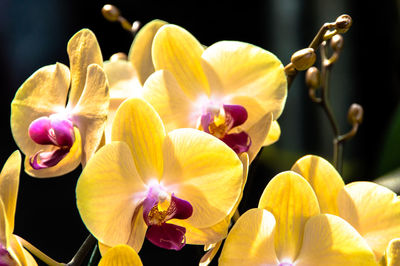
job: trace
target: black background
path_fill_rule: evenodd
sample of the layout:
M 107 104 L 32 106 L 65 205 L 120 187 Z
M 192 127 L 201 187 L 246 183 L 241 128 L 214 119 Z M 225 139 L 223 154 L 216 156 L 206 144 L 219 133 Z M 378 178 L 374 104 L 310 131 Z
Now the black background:
M 104 4 L 110 3 L 119 7 L 123 15 L 130 21 L 138 20 L 144 23 L 156 18 L 187 28 L 202 44 L 209 45 L 220 40 L 237 40 L 255 44 L 276 54 L 287 65 L 293 52 L 307 46 L 323 23 L 334 21 L 339 14 L 347 13 L 353 17 L 353 27 L 344 35 L 345 48 L 332 74 L 332 104 L 343 132 L 349 129 L 345 119 L 348 107 L 353 101 L 362 104 L 365 110 L 365 119 L 356 138 L 345 145 L 345 164 L 344 178 L 348 181 L 355 180 L 371 180 L 400 165 L 400 158 L 392 158 L 394 162 L 385 169 L 379 166 L 385 137 L 400 98 L 399 67 L 400 34 L 399 25 L 400 1 L 278 1 L 187 1 L 183 2 L 165 1 L 106 1 L 0 0 L 1 124 L 1 144 L 0 163 L 4 163 L 10 154 L 17 149 L 9 127 L 10 104 L 18 87 L 38 68 L 58 61 L 68 65 L 66 45 L 70 37 L 81 28 L 89 28 L 96 34 L 105 60 L 116 52 L 128 52 L 133 37 L 116 23 L 110 23 L 103 18 L 100 11 Z M 80 168 L 66 176 L 49 179 L 35 179 L 22 172 L 17 207 L 15 232 L 58 261 L 66 262 L 70 260 L 88 233 L 77 212 L 75 200 L 75 185 L 80 173 Z M 265 149 L 263 155 L 252 165 L 240 211 L 255 207 L 266 184 L 278 172 L 289 169 L 296 159 L 305 154 L 312 153 L 331 159 L 331 131 L 321 110 L 307 99 L 307 92 L 303 85 L 305 75 L 299 74 L 288 96 L 286 108 L 280 120 L 282 131 L 281 140 L 269 150 Z M 165 251 L 146 242 L 139 254 L 145 266 L 160 263 L 167 265 L 195 265 L 203 253 L 201 247 L 187 245 L 181 252 Z

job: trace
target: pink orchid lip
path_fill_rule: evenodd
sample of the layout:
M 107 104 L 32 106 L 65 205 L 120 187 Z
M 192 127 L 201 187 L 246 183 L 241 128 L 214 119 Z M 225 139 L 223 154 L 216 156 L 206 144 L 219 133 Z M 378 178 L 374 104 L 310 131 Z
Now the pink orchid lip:
M 148 226 L 148 229 L 146 233 L 146 238 L 155 245 L 165 249 L 169 249 L 178 250 L 182 249 L 186 242 L 185 234 L 186 232 L 186 228 L 177 225 L 166 223 L 169 219 L 187 219 L 192 215 L 193 209 L 192 205 L 188 201 L 178 198 L 172 192 L 169 205 L 167 209 L 163 211 L 158 209 L 158 205 L 160 201 L 160 194 L 163 198 L 166 194 L 166 192 L 157 187 L 153 188 L 150 188 L 149 192 L 146 198 L 143 202 L 143 217 L 145 222 Z
M 218 132 L 218 134 L 213 134 L 210 130 L 210 126 L 214 121 L 216 115 L 218 115 L 213 108 L 207 108 L 207 110 L 200 118 L 200 124 L 204 132 L 214 135 L 220 139 L 238 154 L 248 151 L 251 145 L 251 138 L 245 131 L 241 131 L 237 133 L 229 133 L 230 130 L 243 124 L 247 120 L 248 116 L 247 110 L 243 106 L 239 105 L 225 105 L 225 103 L 222 107 L 225 114 L 224 133 Z
M 6 248 L 1 244 L 0 245 L 0 266 L 4 266 L 17 265 Z
M 37 143 L 43 145 L 52 145 L 58 148 L 49 152 L 39 151 L 32 156 L 31 156 L 29 161 L 32 168 L 37 170 L 51 167 L 57 164 L 67 155 L 75 140 L 73 125 L 73 123 L 68 119 L 59 115 L 52 115 L 49 117 L 41 117 L 33 121 L 29 126 L 28 133 L 32 140 Z

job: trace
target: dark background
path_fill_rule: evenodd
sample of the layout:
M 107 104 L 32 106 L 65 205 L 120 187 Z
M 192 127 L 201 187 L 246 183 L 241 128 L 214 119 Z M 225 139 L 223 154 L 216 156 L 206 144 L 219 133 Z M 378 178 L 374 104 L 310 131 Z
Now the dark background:
M 346 12 L 353 17 L 353 26 L 344 36 L 345 47 L 338 62 L 333 69 L 330 94 L 333 108 L 343 134 L 351 128 L 346 121 L 347 109 L 353 101 L 361 104 L 365 110 L 364 121 L 357 136 L 344 146 L 344 177 L 347 182 L 358 180 L 372 180 L 400 166 L 400 148 L 396 131 L 400 125 L 395 123 L 400 94 L 399 69 L 400 54 L 399 1 L 310 1 L 291 0 L 251 1 L 187 1 L 183 2 L 165 1 L 106 1 L 0 0 L 1 124 L 2 134 L 0 160 L 1 165 L 17 147 L 12 137 L 9 124 L 10 104 L 18 87 L 35 71 L 42 66 L 61 62 L 69 66 L 66 45 L 70 37 L 82 28 L 89 28 L 96 34 L 105 60 L 114 53 L 122 51 L 127 53 L 132 41 L 132 36 L 117 24 L 106 21 L 100 11 L 103 5 L 109 3 L 118 6 L 125 17 L 130 21 L 138 20 L 144 24 L 156 18 L 182 26 L 191 32 L 202 44 L 209 45 L 220 40 L 237 40 L 255 44 L 276 54 L 284 64 L 288 63 L 293 52 L 307 46 L 323 23 L 335 21 L 336 17 Z M 80 173 L 78 169 L 72 173 L 65 176 L 51 179 L 35 179 L 22 172 L 17 207 L 15 232 L 58 261 L 65 262 L 69 261 L 88 234 L 77 212 L 75 201 L 75 185 Z M 309 100 L 304 85 L 304 74 L 300 73 L 294 83 L 288 96 L 286 108 L 279 121 L 282 129 L 281 139 L 277 144 L 265 149 L 252 166 L 240 211 L 255 207 L 265 186 L 272 177 L 281 171 L 288 170 L 297 159 L 306 154 L 320 155 L 330 160 L 332 156 L 332 132 L 323 111 Z M 162 250 L 146 242 L 139 254 L 144 264 L 149 265 L 161 262 L 166 265 L 195 265 L 202 255 L 202 248 L 188 245 L 180 252 Z

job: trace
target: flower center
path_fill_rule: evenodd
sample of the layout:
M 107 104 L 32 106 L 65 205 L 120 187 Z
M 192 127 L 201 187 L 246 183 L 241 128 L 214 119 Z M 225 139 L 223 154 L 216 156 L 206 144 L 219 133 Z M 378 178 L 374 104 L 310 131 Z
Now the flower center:
M 7 249 L 1 244 L 0 245 L 0 266 L 13 266 L 18 264 L 14 261 L 14 260 L 10 255 Z
M 35 170 L 51 167 L 55 165 L 63 159 L 67 154 L 75 141 L 74 128 L 72 121 L 63 115 L 58 114 L 54 114 L 48 117 L 41 117 L 35 120 L 30 124 L 28 132 L 31 139 L 38 144 L 45 145 L 52 145 L 55 149 L 49 152 L 39 151 L 30 157 L 30 164 Z
M 149 227 L 146 233 L 146 237 L 149 241 L 158 246 L 167 249 L 172 249 L 179 250 L 186 244 L 185 232 L 186 234 L 186 228 L 165 222 L 171 219 L 187 219 L 192 215 L 193 209 L 189 202 L 177 197 L 172 193 L 171 195 L 159 185 L 151 186 L 143 203 L 143 217 L 146 223 Z
M 210 104 L 205 109 L 203 113 L 199 118 L 197 125 L 198 129 L 208 133 L 218 138 L 223 141 L 237 153 L 247 152 L 251 144 L 251 140 L 248 134 L 244 131 L 240 130 L 239 126 L 243 124 L 247 119 L 248 115 L 246 109 L 240 105 L 223 105 L 219 108 Z

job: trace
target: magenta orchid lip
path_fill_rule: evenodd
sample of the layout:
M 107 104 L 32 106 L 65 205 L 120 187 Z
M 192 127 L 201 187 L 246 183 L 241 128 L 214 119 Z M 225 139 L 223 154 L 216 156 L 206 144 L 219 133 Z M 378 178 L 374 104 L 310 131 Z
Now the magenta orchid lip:
M 73 124 L 68 118 L 61 117 L 61 115 L 52 115 L 49 117 L 41 117 L 35 120 L 30 124 L 28 132 L 32 140 L 36 143 L 42 145 L 52 145 L 57 149 L 50 151 L 46 151 L 40 150 L 30 157 L 29 164 L 36 170 L 47 168 L 57 165 L 69 152 L 75 140 Z
M 208 133 L 218 138 L 224 142 L 238 154 L 248 151 L 251 145 L 251 139 L 249 135 L 244 131 L 240 130 L 239 126 L 246 122 L 248 115 L 247 110 L 243 106 L 239 105 L 229 105 L 223 104 L 221 108 L 217 109 L 212 106 L 206 109 L 204 114 L 199 118 L 200 122 L 199 128 Z

